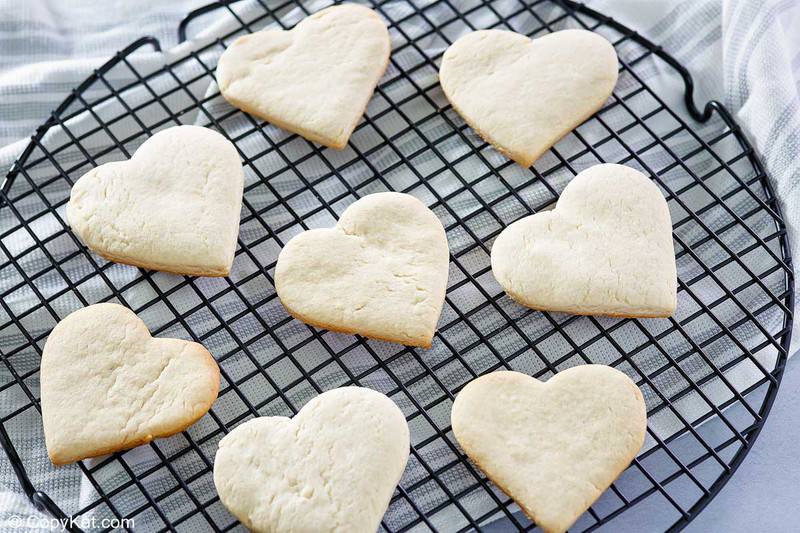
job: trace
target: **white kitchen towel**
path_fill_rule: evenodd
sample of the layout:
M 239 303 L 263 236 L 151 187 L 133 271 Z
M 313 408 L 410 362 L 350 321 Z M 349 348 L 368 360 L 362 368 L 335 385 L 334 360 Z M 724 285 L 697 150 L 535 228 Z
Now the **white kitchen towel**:
M 731 1 L 689 0 L 678 2 L 623 0 L 599 0 L 589 5 L 614 17 L 663 46 L 692 71 L 698 86 L 696 101 L 701 104 L 712 98 L 720 99 L 731 109 L 761 154 L 781 202 L 794 250 L 798 250 L 797 236 L 798 212 L 796 185 L 800 172 L 792 160 L 800 147 L 800 112 L 798 108 L 798 80 L 800 73 L 800 8 L 794 1 Z M 23 2 L 0 0 L 0 147 L 0 175 L 4 175 L 26 143 L 26 138 L 79 82 L 114 52 L 142 35 L 154 35 L 166 50 L 175 44 L 177 23 L 184 14 L 207 0 L 164 2 L 110 2 L 38 0 Z M 80 507 L 80 499 L 93 497 L 75 469 L 49 477 L 50 468 L 44 463 L 35 480 L 59 502 L 76 500 L 65 508 Z M 2 457 L 0 465 L 0 527 L 12 517 L 33 512 L 20 503 L 19 489 L 9 463 Z M 636 67 L 648 71 L 648 80 L 675 109 L 682 109 L 683 89 L 673 72 L 656 61 Z M 130 61 L 145 70 L 160 57 L 145 48 Z M 219 28 L 192 28 L 194 33 L 215 34 Z M 21 447 L 20 454 L 30 453 L 45 460 L 43 453 Z M 143 450 L 142 461 L 149 460 Z

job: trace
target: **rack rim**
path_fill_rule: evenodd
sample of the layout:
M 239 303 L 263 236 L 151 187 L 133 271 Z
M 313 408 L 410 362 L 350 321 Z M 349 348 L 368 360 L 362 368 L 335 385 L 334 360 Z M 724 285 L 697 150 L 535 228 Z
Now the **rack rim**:
M 681 76 L 684 86 L 684 103 L 690 116 L 699 123 L 707 122 L 716 112 L 746 151 L 748 159 L 760 177 L 759 182 L 768 198 L 775 198 L 774 211 L 781 229 L 785 229 L 780 202 L 775 195 L 769 177 L 756 150 L 724 104 L 713 99 L 698 107 L 694 100 L 694 80 L 689 70 L 663 48 L 618 21 L 575 0 L 549 0 L 569 10 L 589 16 L 611 27 L 640 44 L 664 61 Z M 729 461 L 729 472 L 721 474 L 711 486 L 708 495 L 702 497 L 670 527 L 669 531 L 682 531 L 719 493 L 733 476 L 756 443 L 776 399 L 787 361 L 793 332 L 791 326 L 795 304 L 794 275 L 793 270 L 785 276 L 787 294 L 784 300 L 788 313 L 784 313 L 783 327 L 779 331 L 787 331 L 782 336 L 774 369 L 768 373 L 775 378 L 769 385 L 759 411 L 762 419 L 748 433 L 747 444 L 737 451 Z M 7 206 L 9 191 L 22 166 L 50 128 L 59 124 L 59 116 L 73 104 L 84 91 L 117 65 L 141 48 L 149 46 L 156 52 L 162 52 L 162 45 L 156 37 L 148 35 L 137 39 L 116 53 L 75 88 L 36 130 L 0 184 L 0 210 Z M 83 531 L 69 522 L 69 518 L 47 493 L 36 489 L 4 426 L 0 422 L 0 443 L 25 494 L 37 509 L 67 523 L 66 530 Z M 201 16 L 236 3 L 241 0 L 217 0 L 189 12 L 179 23 L 177 29 L 178 44 L 186 42 L 188 28 L 192 21 Z M 782 260 L 792 268 L 792 254 L 785 230 L 778 238 Z M 374 0 L 379 4 L 386 0 Z

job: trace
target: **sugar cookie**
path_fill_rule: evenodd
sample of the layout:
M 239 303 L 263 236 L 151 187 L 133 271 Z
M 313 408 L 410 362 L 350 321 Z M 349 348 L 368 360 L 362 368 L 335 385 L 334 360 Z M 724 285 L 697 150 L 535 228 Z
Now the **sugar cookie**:
M 217 82 L 224 98 L 232 105 L 315 142 L 338 149 L 344 148 L 364 112 L 377 84 L 387 67 L 391 48 L 391 43 L 386 25 L 374 11 L 361 5 L 344 4 L 324 9 L 306 18 L 289 31 L 273 29 L 242 36 L 232 43 L 222 55 L 217 66 Z
M 470 33 L 458 39 L 444 53 L 440 69 L 440 83 L 449 101 L 466 122 L 487 141 L 522 166 L 528 167 L 564 136 L 602 107 L 611 94 L 618 76 L 617 56 L 613 46 L 600 35 L 586 30 L 570 29 L 552 33 L 532 40 L 523 35 L 504 30 L 483 30 Z
M 69 225 L 90 249 L 111 261 L 138 266 L 143 268 L 199 276 L 227 276 L 231 268 L 237 243 L 244 179 L 244 175 L 238 152 L 232 143 L 213 130 L 197 126 L 179 126 L 160 131 L 143 143 L 130 160 L 103 164 L 84 174 L 73 186 L 66 212 Z
M 72 313 L 58 323 L 47 339 L 41 359 L 41 405 L 46 445 L 51 461 L 57 465 L 128 449 L 184 430 L 205 414 L 216 399 L 220 383 L 219 368 L 211 355 L 201 344 L 177 339 L 152 338 L 145 324 L 132 311 L 118 304 L 104 303 L 89 306 Z
M 214 464 L 214 482 L 222 503 L 247 527 L 256 532 L 357 532 L 372 533 L 376 531 L 405 468 L 409 453 L 409 429 L 402 412 L 389 398 L 373 390 L 357 387 L 345 387 L 321 394 L 306 404 L 294 418 L 262 417 L 246 421 L 221 440 Z
M 666 317 L 672 314 L 676 306 L 677 277 L 669 210 L 663 195 L 651 180 L 636 170 L 622 165 L 600 164 L 581 172 L 567 185 L 553 210 L 534 214 L 512 223 L 495 240 L 491 253 L 492 272 L 499 283 L 515 301 L 535 309 L 583 314 L 634 317 Z
M 447 283 L 449 254 L 445 232 L 436 215 L 417 199 L 407 194 L 389 192 L 367 195 L 348 207 L 334 228 L 309 230 L 294 237 L 280 253 L 275 271 L 275 285 L 278 296 L 290 314 L 307 323 L 334 331 L 357 334 L 412 346 L 430 347 L 442 307 Z
M 452 408 L 451 418 L 454 436 L 466 453 L 492 481 L 507 493 L 540 528 L 549 533 L 566 531 L 630 463 L 643 444 L 646 428 L 646 407 L 640 391 L 625 374 L 606 365 L 583 365 L 560 372 L 544 383 L 522 373 L 505 371 L 491 373 L 473 380 L 458 394 Z

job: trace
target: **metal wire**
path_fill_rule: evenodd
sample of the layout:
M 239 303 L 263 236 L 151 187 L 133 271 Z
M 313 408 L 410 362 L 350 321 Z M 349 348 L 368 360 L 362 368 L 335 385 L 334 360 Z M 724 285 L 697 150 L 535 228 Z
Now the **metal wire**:
M 645 392 L 650 423 L 645 451 L 576 525 L 576 530 L 591 530 L 654 504 L 670 511 L 661 529 L 681 529 L 715 496 L 753 445 L 775 397 L 789 348 L 793 302 L 792 267 L 780 210 L 755 153 L 726 109 L 714 101 L 698 111 L 688 72 L 660 48 L 611 19 L 575 2 L 495 0 L 370 3 L 388 22 L 394 45 L 390 67 L 348 149 L 340 154 L 278 131 L 231 107 L 218 111 L 219 92 L 204 92 L 214 77 L 214 58 L 235 36 L 275 23 L 285 28 L 284 16 L 294 8 L 309 13 L 303 1 L 259 2 L 261 14 L 245 17 L 231 2 L 217 2 L 190 14 L 178 27 L 181 41 L 196 20 L 227 14 L 237 27 L 225 35 L 151 71 L 140 73 L 128 57 L 145 45 L 160 50 L 158 41 L 146 36 L 127 47 L 80 85 L 38 130 L 2 186 L 0 214 L 0 357 L 11 379 L 0 385 L 0 400 L 9 406 L 0 419 L 0 439 L 25 491 L 35 504 L 58 517 L 133 517 L 139 530 L 230 529 L 238 525 L 219 503 L 211 479 L 216 444 L 232 427 L 256 415 L 293 415 L 312 396 L 335 387 L 353 383 L 376 388 L 392 397 L 405 412 L 413 433 L 410 466 L 381 525 L 386 531 L 476 529 L 497 518 L 522 531 L 535 526 L 467 460 L 451 436 L 448 411 L 457 391 L 476 376 L 504 367 L 544 378 L 575 364 L 601 361 L 627 372 Z M 77 465 L 93 496 L 67 511 L 31 480 L 41 465 L 17 452 L 31 427 L 39 429 L 38 362 L 44 340 L 55 322 L 76 308 L 104 300 L 120 301 L 144 317 L 169 316 L 151 327 L 153 334 L 182 336 L 212 346 L 224 380 L 218 401 L 207 417 L 179 436 L 154 442 L 145 448 Z M 679 314 L 663 321 L 568 316 L 521 309 L 490 283 L 489 252 L 492 240 L 511 222 L 552 204 L 569 178 L 590 164 L 607 160 L 612 148 L 625 154 L 613 161 L 639 167 L 654 178 L 671 206 L 679 274 Z M 91 166 L 129 155 L 157 129 L 196 121 L 218 130 L 238 145 L 248 175 L 235 273 L 220 280 L 170 276 L 105 262 L 89 253 L 70 232 L 62 216 L 71 183 Z M 276 251 L 295 233 L 334 221 L 348 203 L 375 190 L 401 190 L 423 198 L 444 223 L 451 243 L 451 271 L 445 306 L 433 349 L 427 352 L 322 331 L 299 324 L 283 311 L 272 288 Z M 526 172 L 498 156 L 468 129 L 443 98 L 434 77 L 440 56 L 427 54 L 425 43 L 450 44 L 459 29 L 474 29 L 477 14 L 493 17 L 495 26 L 536 36 L 571 25 L 604 33 L 619 50 L 622 80 L 608 105 Z M 659 60 L 676 69 L 686 85 L 685 98 L 690 114 L 710 127 L 690 126 L 646 85 L 637 69 Z M 757 378 L 742 385 L 740 371 L 744 364 Z M 93 120 L 94 126 L 73 132 L 77 118 Z M 705 421 L 723 428 L 724 439 L 706 430 Z M 230 121 L 246 124 L 244 133 L 230 134 Z M 326 170 L 309 176 L 304 170 L 312 162 Z M 700 414 L 685 409 L 688 401 L 704 406 Z M 56 130 L 68 139 L 60 144 L 47 134 Z M 39 303 L 22 308 L 14 303 L 27 298 Z M 147 461 L 131 460 L 132 453 L 148 453 Z M 146 99 L 131 98 L 135 89 L 146 91 Z M 665 419 L 675 430 L 661 432 Z M 415 60 L 399 62 L 401 52 Z M 261 147 L 250 154 L 247 142 Z M 454 158 L 453 145 L 464 147 Z

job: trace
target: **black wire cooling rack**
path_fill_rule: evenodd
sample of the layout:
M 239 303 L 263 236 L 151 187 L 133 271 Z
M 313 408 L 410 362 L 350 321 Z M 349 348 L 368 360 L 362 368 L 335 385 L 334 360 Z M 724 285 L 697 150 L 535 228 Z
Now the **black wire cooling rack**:
M 239 526 L 220 504 L 212 483 L 213 458 L 219 440 L 235 425 L 256 415 L 290 415 L 321 391 L 356 382 L 391 395 L 407 416 L 412 432 L 412 458 L 381 526 L 389 531 L 478 529 L 497 520 L 510 528 L 533 529 L 531 522 L 465 458 L 452 437 L 448 418 L 454 394 L 473 377 L 500 368 L 516 369 L 543 379 L 564 368 L 590 361 L 613 365 L 630 375 L 642 389 L 648 405 L 649 427 L 644 451 L 574 527 L 589 530 L 645 514 L 649 530 L 681 529 L 720 491 L 754 443 L 776 395 L 790 342 L 793 290 L 791 260 L 779 208 L 758 158 L 731 116 L 717 101 L 696 109 L 689 72 L 657 46 L 613 20 L 582 5 L 562 0 L 393 0 L 371 4 L 388 23 L 393 42 L 392 62 L 347 150 L 326 150 L 258 121 L 224 103 L 213 84 L 216 58 L 237 35 L 273 24 L 288 27 L 325 3 L 249 1 L 215 3 L 191 13 L 178 27 L 181 42 L 190 30 L 227 20 L 227 29 L 212 37 L 200 37 L 166 53 L 130 57 L 141 48 L 161 49 L 154 37 L 144 37 L 117 54 L 76 89 L 40 128 L 3 183 L 0 211 L 0 354 L 2 365 L 0 439 L 25 492 L 38 507 L 59 518 L 73 518 L 72 530 L 110 518 L 133 520 L 137 530 L 227 530 Z M 512 221 L 552 204 L 571 176 L 599 161 L 626 163 L 650 174 L 666 195 L 672 215 L 679 276 L 679 306 L 672 319 L 638 320 L 573 316 L 524 310 L 504 295 L 490 275 L 489 252 L 493 239 Z M 41 429 L 38 370 L 42 344 L 55 323 L 76 308 L 107 299 L 124 303 L 143 317 L 155 335 L 191 338 L 207 345 L 220 363 L 223 381 L 220 396 L 211 413 L 182 434 L 126 452 L 56 470 L 47 460 Z M 65 224 L 64 211 L 71 185 L 86 170 L 105 161 L 126 158 L 154 131 L 181 123 L 198 123 L 217 129 L 238 145 L 247 173 L 239 247 L 232 276 L 222 279 L 179 277 L 106 262 L 83 248 Z M 312 329 L 288 317 L 275 296 L 272 275 L 278 250 L 293 235 L 307 228 L 331 225 L 347 205 L 362 195 L 385 189 L 406 191 L 424 200 L 445 223 L 452 254 L 446 303 L 432 350 L 420 350 Z M 506 28 L 535 37 L 564 27 L 583 27 L 604 34 L 617 48 L 621 66 L 618 86 L 606 107 L 562 141 L 530 169 L 522 169 L 497 154 L 468 129 L 443 98 L 435 73 L 442 52 L 459 34 L 482 27 Z M 685 86 L 685 104 L 693 119 L 684 120 L 646 81 L 675 75 Z

